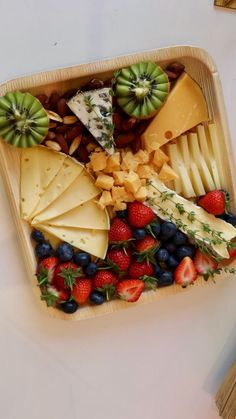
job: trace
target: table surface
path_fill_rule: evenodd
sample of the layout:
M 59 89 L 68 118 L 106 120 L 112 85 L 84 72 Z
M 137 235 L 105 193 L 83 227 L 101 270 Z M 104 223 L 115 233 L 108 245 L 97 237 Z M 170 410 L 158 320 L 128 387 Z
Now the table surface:
M 235 303 L 236 283 L 235 278 L 220 282 L 213 286 L 193 289 L 188 293 L 172 296 L 156 303 L 115 313 L 109 316 L 82 322 L 63 322 L 47 317 L 39 311 L 28 281 L 5 193 L 1 182 L 0 187 L 0 214 L 1 224 L 0 247 L 0 369 L 1 373 L 0 390 L 1 419 L 65 419 L 142 419 L 214 419 L 218 417 L 214 402 L 214 396 L 228 368 L 234 359 L 236 350 L 236 307 Z M 0 28 L 1 50 L 0 81 L 37 71 L 66 66 L 127 53 L 176 44 L 189 44 L 201 46 L 210 52 L 217 64 L 221 77 L 231 133 L 236 150 L 236 123 L 235 119 L 236 95 L 236 13 L 213 8 L 213 0 L 146 0 L 142 2 L 137 0 L 46 0 L 37 1 L 25 0 L 0 0 L 2 18 Z

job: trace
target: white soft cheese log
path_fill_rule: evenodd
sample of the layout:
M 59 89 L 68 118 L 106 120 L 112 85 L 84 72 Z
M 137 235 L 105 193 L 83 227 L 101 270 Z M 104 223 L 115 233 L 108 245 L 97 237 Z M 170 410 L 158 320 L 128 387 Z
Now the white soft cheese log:
M 61 240 L 69 243 L 73 246 L 81 250 L 89 253 L 96 257 L 104 259 L 106 255 L 108 244 L 108 231 L 100 230 L 84 229 L 64 227 L 55 226 L 51 226 L 47 224 L 38 225 L 38 229 L 45 231 Z
M 59 216 L 92 199 L 101 194 L 101 190 L 95 185 L 94 180 L 85 169 L 81 173 L 67 189 L 50 205 L 43 211 L 34 218 L 31 223 L 36 224 L 46 221 Z
M 162 214 L 161 209 L 165 210 L 173 214 L 175 218 L 180 219 L 186 225 L 188 229 L 195 230 L 199 230 L 196 234 L 196 238 L 204 243 L 213 250 L 216 255 L 222 258 L 229 258 L 229 254 L 227 250 L 227 244 L 236 237 L 236 228 L 222 220 L 208 213 L 203 209 L 192 202 L 185 199 L 166 187 L 158 178 L 154 177 L 150 181 L 151 183 L 148 187 L 148 199 L 146 204 L 152 208 L 155 213 L 163 219 L 170 220 L 169 217 Z M 209 243 L 207 239 L 213 239 L 211 235 L 207 232 L 203 231 L 202 227 L 198 220 L 209 225 L 211 229 L 222 233 L 222 238 L 226 241 L 221 244 L 214 245 Z M 161 198 L 161 192 L 174 193 L 173 197 L 163 202 Z M 182 204 L 187 213 L 181 215 L 176 207 L 176 204 Z M 197 219 L 197 220 L 191 223 L 188 219 L 188 214 L 193 211 Z M 184 231 L 180 226 L 180 230 Z
M 47 224 L 51 226 L 68 227 L 89 229 L 108 230 L 110 225 L 110 220 L 106 209 L 102 209 L 96 202 L 92 200 L 84 203 L 73 209 L 55 218 L 53 218 L 47 221 Z

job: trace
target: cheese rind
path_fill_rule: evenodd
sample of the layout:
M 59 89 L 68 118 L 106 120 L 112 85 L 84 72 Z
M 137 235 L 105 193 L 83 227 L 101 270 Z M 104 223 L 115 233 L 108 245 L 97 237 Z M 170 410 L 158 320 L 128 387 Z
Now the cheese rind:
M 227 244 L 236 237 L 236 228 L 222 220 L 206 212 L 205 210 L 168 189 L 162 182 L 156 178 L 151 178 L 151 184 L 147 187 L 148 191 L 148 198 L 147 203 L 159 217 L 170 221 L 169 215 L 163 215 L 162 210 L 166 211 L 177 219 L 180 219 L 186 225 L 187 229 L 194 230 L 198 230 L 195 234 L 196 239 L 201 241 L 211 248 L 216 255 L 222 258 L 230 258 L 227 249 Z M 212 235 L 208 232 L 203 230 L 201 223 L 208 224 L 212 230 L 220 233 L 224 241 L 220 244 L 209 244 L 208 240 L 212 241 Z M 161 195 L 162 192 L 174 194 L 170 199 L 162 200 Z M 186 212 L 181 215 L 177 209 L 176 204 L 182 205 Z M 193 211 L 195 214 L 195 221 L 191 222 L 188 218 L 188 214 Z M 187 232 L 179 226 L 180 230 Z
M 188 74 L 184 73 L 178 80 L 170 93 L 165 103 L 159 112 L 154 118 L 145 131 L 142 136 L 143 146 L 149 151 L 157 150 L 161 146 L 202 122 L 208 120 L 208 114 L 207 105 L 200 87 Z
M 47 224 L 40 224 L 37 229 L 45 231 L 61 240 L 69 243 L 73 246 L 81 250 L 89 253 L 96 257 L 104 259 L 106 255 L 108 244 L 108 232 L 103 230 L 82 229 L 78 228 L 55 226 L 51 226 Z

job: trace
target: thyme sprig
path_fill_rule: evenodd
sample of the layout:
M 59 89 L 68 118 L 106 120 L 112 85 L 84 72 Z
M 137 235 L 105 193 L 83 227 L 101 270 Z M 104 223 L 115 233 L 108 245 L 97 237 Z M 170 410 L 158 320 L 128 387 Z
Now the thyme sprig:
M 212 270 L 208 270 L 207 272 L 202 275 L 205 281 L 209 281 L 208 280 L 210 277 L 215 283 L 214 279 L 215 275 L 219 275 L 223 272 L 232 274 L 236 274 L 236 270 L 235 268 L 223 267 L 217 267 L 216 269 Z

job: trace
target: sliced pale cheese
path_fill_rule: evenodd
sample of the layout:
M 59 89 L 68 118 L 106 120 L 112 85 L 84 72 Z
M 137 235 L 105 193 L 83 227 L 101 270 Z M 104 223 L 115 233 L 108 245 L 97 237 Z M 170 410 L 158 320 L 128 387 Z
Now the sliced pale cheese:
M 205 191 L 209 192 L 215 189 L 215 185 L 210 172 L 207 166 L 199 147 L 198 136 L 196 133 L 190 133 L 188 136 L 188 142 L 192 158 L 196 163 L 198 168 Z
M 222 180 L 221 180 L 217 164 L 215 158 L 214 148 L 212 144 L 211 139 L 209 132 L 209 129 L 207 133 L 206 127 L 200 125 L 197 127 L 197 131 L 200 147 L 208 168 L 211 174 L 214 184 L 214 189 L 220 189 L 222 186 Z M 217 148 L 217 146 L 219 140 L 217 136 L 217 140 L 215 143 Z M 222 165 L 221 161 L 220 163 L 220 167 Z
M 81 173 L 83 169 L 83 165 L 75 161 L 71 157 L 67 157 L 64 161 L 61 168 L 40 198 L 40 200 L 32 215 L 34 217 L 45 209 L 63 193 Z
M 97 187 L 95 186 L 93 178 L 92 178 L 85 169 L 81 173 L 62 194 L 47 207 L 44 211 L 39 214 L 32 220 L 32 224 L 37 224 L 51 219 L 59 216 L 88 201 L 89 201 L 99 195 L 102 191 Z
M 107 211 L 98 206 L 97 202 L 92 200 L 84 203 L 77 207 L 59 216 L 60 217 L 53 218 L 48 221 L 48 225 L 53 226 L 58 226 L 69 227 L 90 229 L 109 230 L 109 217 Z
M 52 226 L 46 224 L 42 224 L 38 226 L 39 230 L 42 230 L 47 232 L 63 241 L 67 242 L 79 249 L 102 259 L 104 259 L 106 255 L 108 244 L 108 232 L 104 230 L 98 230 L 86 229 L 74 228 L 66 227 Z
M 163 200 L 161 197 L 161 193 L 173 194 L 173 191 L 169 190 L 158 178 L 154 177 L 150 180 L 152 182 L 147 186 L 148 190 L 148 196 L 147 205 L 149 205 L 160 218 L 168 220 L 172 219 L 173 223 L 176 219 L 180 219 L 186 227 L 184 229 L 179 225 L 180 230 L 186 232 L 186 229 L 195 231 L 195 238 L 203 242 L 213 250 L 216 255 L 222 258 L 230 258 L 227 249 L 227 244 L 236 237 L 236 228 L 222 220 L 206 212 L 205 210 L 175 193 L 170 199 Z M 209 225 L 212 231 L 219 232 L 223 240 L 221 244 L 212 244 L 212 240 L 213 238 L 210 232 L 204 231 L 202 223 Z M 192 222 L 187 218 L 191 211 L 195 214 L 195 221 Z M 186 212 L 183 214 L 179 214 L 178 205 L 182 205 Z M 167 212 L 163 215 L 163 211 Z M 171 213 L 174 218 L 171 217 Z M 209 239 L 211 242 L 209 245 Z
M 221 187 L 225 188 L 226 183 L 225 180 L 223 169 L 222 158 L 222 149 L 220 146 L 220 139 L 217 133 L 217 129 L 215 124 L 209 124 L 208 126 L 210 137 L 211 143 L 211 147 L 213 151 L 213 155 L 214 155 L 218 171 Z
M 112 98 L 111 89 L 104 87 L 104 88 L 92 90 L 91 91 L 79 92 L 69 100 L 68 105 L 70 108 L 86 127 L 103 148 L 110 154 L 114 153 L 113 125 L 112 114 Z
M 185 72 L 178 80 L 170 93 L 165 103 L 157 115 L 153 119 L 143 134 L 142 137 L 144 147 L 149 151 L 155 150 L 169 141 L 179 136 L 188 130 L 204 121 L 208 120 L 208 113 L 206 101 L 199 85 L 187 74 Z
M 21 214 L 23 218 L 28 220 L 36 207 L 40 199 L 40 197 L 59 171 L 66 157 L 66 156 L 60 153 L 57 153 L 43 146 L 36 147 L 28 148 L 22 150 L 21 155 Z
M 192 161 L 189 150 L 188 141 L 187 135 L 181 135 L 179 139 L 177 139 L 177 144 L 179 155 L 181 156 L 182 160 L 181 171 L 181 175 L 183 186 L 183 195 L 187 198 L 194 197 L 196 196 L 196 192 L 194 191 L 193 182 L 193 178 L 191 168 L 191 163 Z

